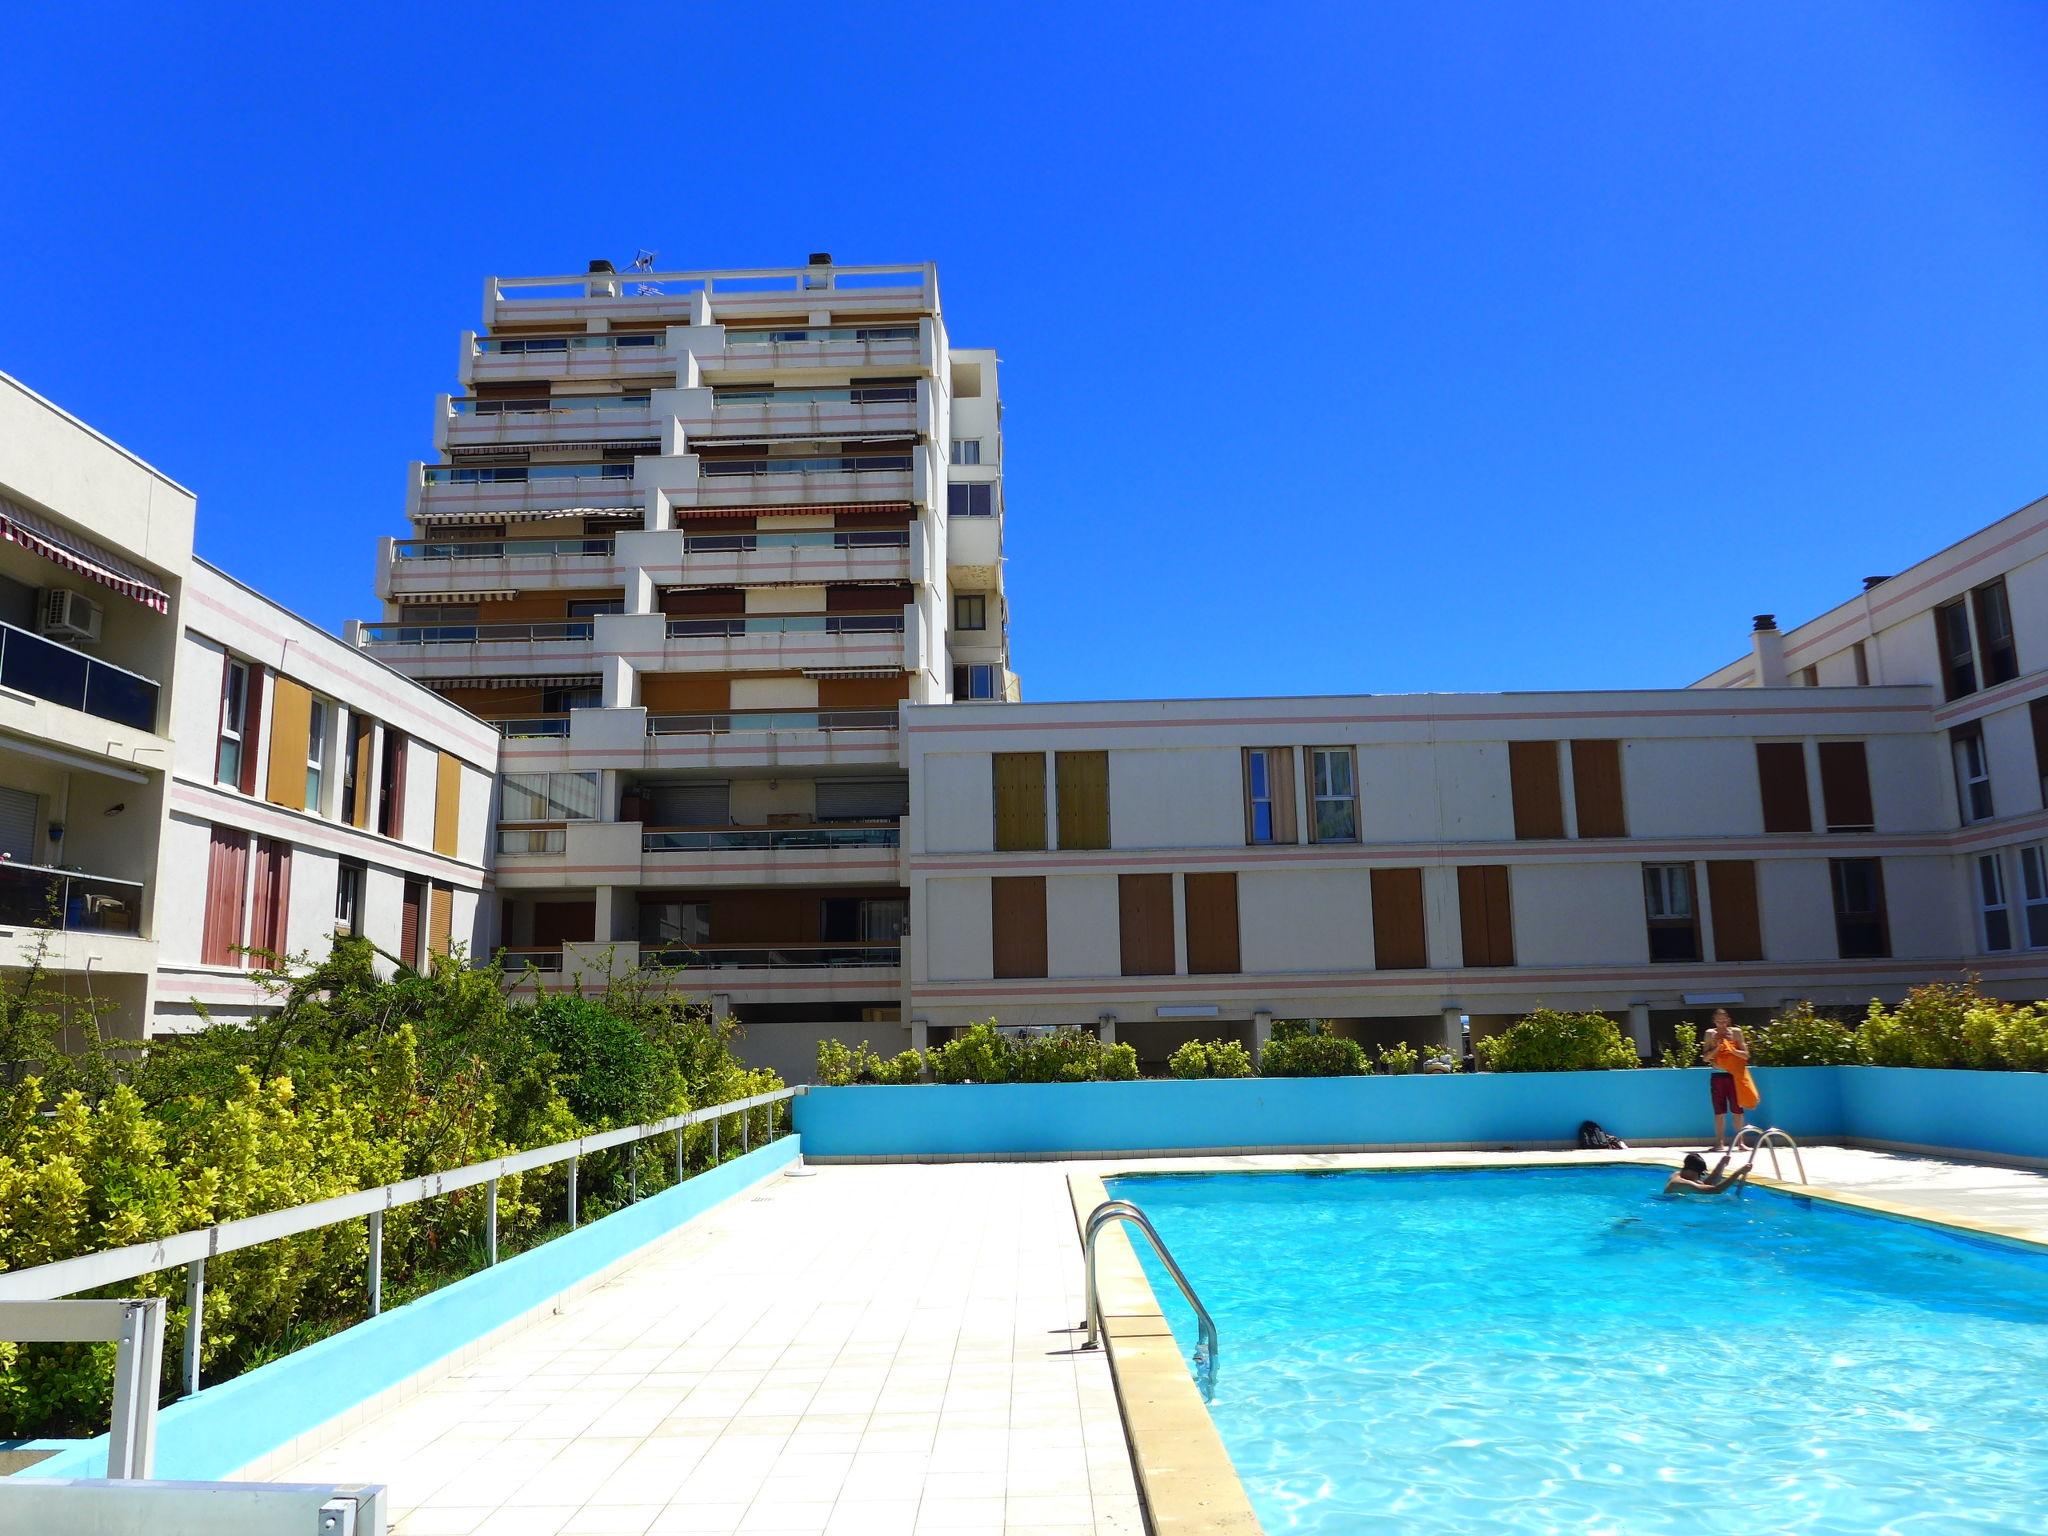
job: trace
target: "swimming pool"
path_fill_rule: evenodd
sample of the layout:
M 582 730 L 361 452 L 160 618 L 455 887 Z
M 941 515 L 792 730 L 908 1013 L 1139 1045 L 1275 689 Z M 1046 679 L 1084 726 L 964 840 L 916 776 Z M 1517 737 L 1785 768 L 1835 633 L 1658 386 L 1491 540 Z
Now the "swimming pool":
M 1109 1192 L 1146 1210 L 1215 1318 L 1222 1342 L 1211 1412 L 1265 1531 L 1337 1536 L 1394 1530 L 1424 1536 L 1483 1531 L 1829 1533 L 2048 1532 L 2048 1255 L 1761 1189 L 1723 1200 L 1657 1200 L 1662 1171 L 1613 1166 L 1506 1170 L 1140 1175 L 1107 1180 Z M 1193 1316 L 1148 1254 L 1145 1267 L 1185 1356 L 1194 1348 Z

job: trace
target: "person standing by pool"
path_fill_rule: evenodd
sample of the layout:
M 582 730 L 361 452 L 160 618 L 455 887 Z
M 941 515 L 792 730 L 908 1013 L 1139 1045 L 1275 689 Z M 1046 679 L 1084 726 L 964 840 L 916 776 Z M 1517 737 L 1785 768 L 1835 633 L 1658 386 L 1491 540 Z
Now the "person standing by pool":
M 1726 1009 L 1715 1009 L 1709 1031 L 1701 1044 L 1701 1056 L 1713 1069 L 1709 1087 L 1715 1127 L 1715 1152 L 1726 1150 L 1744 1128 L 1746 1111 L 1755 1107 L 1761 1097 L 1748 1070 L 1750 1051 L 1746 1039 Z M 1726 1128 L 1732 1118 L 1732 1133 Z

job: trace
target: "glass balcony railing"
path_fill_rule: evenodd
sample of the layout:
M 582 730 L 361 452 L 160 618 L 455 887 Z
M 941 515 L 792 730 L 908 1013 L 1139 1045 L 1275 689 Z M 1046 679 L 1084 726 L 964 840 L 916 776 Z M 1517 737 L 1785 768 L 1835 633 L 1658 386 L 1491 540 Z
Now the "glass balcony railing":
M 714 388 L 713 406 L 780 406 L 785 405 L 915 403 L 916 387 L 914 383 L 884 385 L 871 384 L 845 387 L 789 388 L 759 387 L 736 387 Z
M 700 472 L 707 477 L 739 475 L 902 473 L 912 469 L 912 456 L 906 453 L 874 455 L 809 458 L 707 459 L 700 461 Z
M 80 932 L 140 935 L 143 888 L 140 883 L 18 863 L 0 862 L 0 924 Z
M 859 943 L 782 945 L 766 944 L 656 947 L 643 941 L 640 955 L 643 966 L 664 969 L 756 969 L 869 967 L 894 967 L 900 964 L 899 943 Z
M 898 714 L 892 708 L 806 711 L 762 711 L 733 713 L 649 714 L 647 728 L 649 735 L 722 734 L 786 731 L 891 731 L 898 727 Z
M 570 720 L 567 713 L 504 719 L 493 722 L 500 736 L 509 739 L 550 738 L 566 738 L 570 732 Z
M 426 484 L 519 484 L 558 481 L 632 481 L 635 466 L 630 463 L 586 463 L 561 465 L 423 466 L 423 474 Z
M 538 356 L 628 351 L 658 350 L 665 344 L 665 335 L 649 333 L 633 334 L 617 334 L 534 337 L 476 338 L 475 349 L 480 356 Z
M 458 398 L 450 400 L 450 408 L 455 415 L 479 418 L 595 415 L 606 412 L 648 411 L 651 401 L 650 395 L 643 391 L 610 396 L 573 396 L 555 399 L 545 397 L 532 399 L 480 399 Z
M 394 622 L 363 624 L 362 629 L 363 644 L 370 646 L 540 642 L 590 640 L 595 632 L 592 619 L 574 619 L 517 623 L 430 623 Z
M 728 349 L 736 347 L 762 347 L 830 342 L 864 342 L 915 341 L 918 337 L 918 327 L 914 325 L 881 325 L 877 326 L 744 329 L 728 327 L 725 334 L 725 343 Z
M 757 615 L 707 618 L 669 618 L 666 631 L 669 638 L 736 638 L 748 635 L 787 633 L 826 633 L 835 634 L 903 632 L 906 618 L 901 611 L 875 614 Z
M 643 853 L 825 849 L 852 847 L 895 847 L 900 845 L 900 827 L 894 823 L 865 825 L 824 825 L 800 827 L 700 829 L 649 828 L 643 832 Z
M 684 544 L 685 553 L 750 552 L 783 549 L 825 548 L 846 549 L 908 547 L 910 540 L 909 529 L 842 529 L 768 533 L 744 533 L 685 536 Z
M 560 946 L 551 948 L 501 948 L 493 953 L 504 972 L 510 974 L 532 970 L 537 972 L 558 973 L 564 969 L 564 955 Z
M 152 680 L 20 628 L 0 622 L 0 686 L 145 732 L 155 731 L 160 686 Z
M 566 538 L 511 538 L 453 541 L 413 540 L 397 541 L 395 551 L 398 559 L 408 561 L 448 561 L 473 559 L 610 557 L 616 550 L 615 540 L 610 537 L 570 537 Z

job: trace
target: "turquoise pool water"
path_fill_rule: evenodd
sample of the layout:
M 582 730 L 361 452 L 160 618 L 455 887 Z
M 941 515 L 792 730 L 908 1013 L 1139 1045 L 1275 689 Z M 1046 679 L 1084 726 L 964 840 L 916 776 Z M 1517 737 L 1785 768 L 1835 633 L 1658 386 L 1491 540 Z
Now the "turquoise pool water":
M 1111 1179 L 1109 1192 L 1146 1210 L 1214 1316 L 1222 1345 L 1211 1412 L 1267 1533 L 1613 1532 L 1874 1533 L 2048 1532 L 2048 1259 L 2037 1253 L 1765 1191 L 1710 1202 L 1656 1199 L 1661 1172 L 1619 1167 L 1391 1173 L 1162 1175 Z M 1193 1351 L 1194 1319 L 1148 1254 L 1146 1265 L 1185 1354 Z

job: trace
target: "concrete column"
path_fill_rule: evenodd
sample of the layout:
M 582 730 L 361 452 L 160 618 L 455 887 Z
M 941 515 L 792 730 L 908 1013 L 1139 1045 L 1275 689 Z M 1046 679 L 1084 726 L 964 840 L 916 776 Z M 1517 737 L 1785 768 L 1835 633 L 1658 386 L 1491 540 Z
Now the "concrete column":
M 1561 811 L 1565 838 L 1575 839 L 1581 835 L 1577 826 L 1575 780 L 1570 740 L 1561 738 L 1557 743 Z
M 1097 1026 L 1098 1038 L 1103 1045 L 1114 1045 L 1117 1039 L 1117 1022 L 1115 1014 L 1105 1014 L 1098 1016 Z
M 1189 975 L 1185 879 L 1181 875 L 1169 875 L 1171 892 L 1174 953 L 1174 975 Z
M 914 1018 L 909 1022 L 910 1047 L 922 1053 L 929 1048 L 929 1025 L 927 1020 L 920 1018 Z
M 656 587 L 653 579 L 644 567 L 635 567 L 624 582 L 624 605 L 626 613 L 649 614 L 657 612 Z
M 1454 1058 L 1462 1061 L 1463 1047 L 1463 1010 L 1455 1006 L 1447 1006 L 1442 1009 L 1442 1042 L 1451 1052 Z
M 616 927 L 618 913 L 617 888 L 609 885 L 599 885 L 594 888 L 594 918 L 592 934 L 593 941 L 600 945 L 615 941 L 621 937 Z
M 1254 1013 L 1252 1022 L 1253 1054 L 1255 1062 L 1261 1057 L 1265 1048 L 1272 1038 L 1273 1020 L 1271 1012 L 1267 1010 L 1259 1010 Z
M 1651 1055 L 1651 1029 L 1648 1004 L 1643 1003 L 1631 1003 L 1628 1008 L 1628 1031 L 1640 1056 L 1647 1058 Z
M 1311 830 L 1315 815 L 1312 794 L 1313 778 L 1309 761 L 1311 748 L 1302 745 L 1293 754 L 1297 844 L 1306 845 L 1312 841 Z
M 634 673 L 631 664 L 623 657 L 613 655 L 604 657 L 601 663 L 601 704 L 607 708 L 631 707 L 633 703 Z

